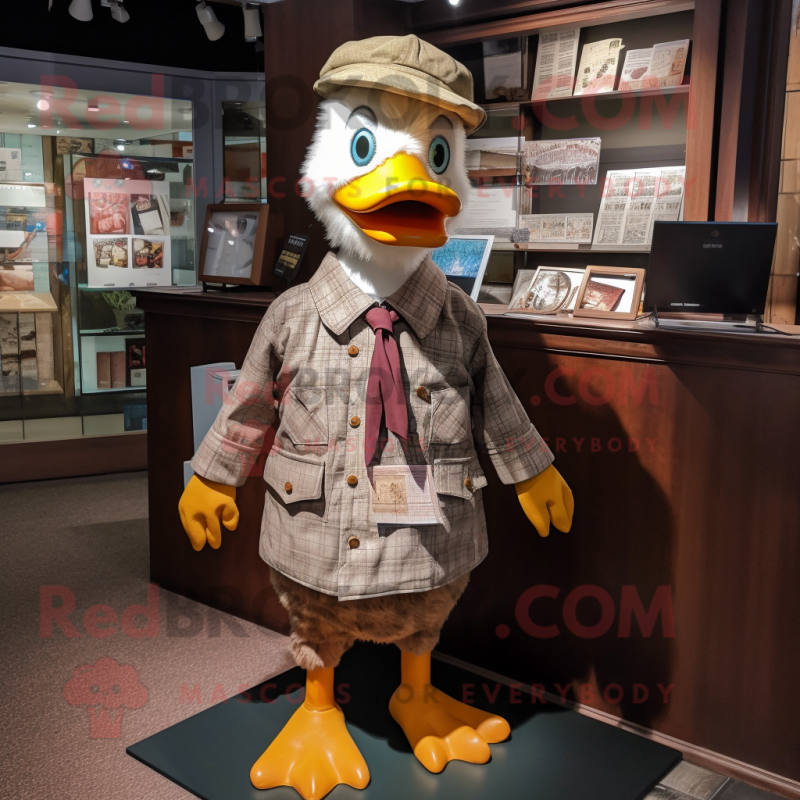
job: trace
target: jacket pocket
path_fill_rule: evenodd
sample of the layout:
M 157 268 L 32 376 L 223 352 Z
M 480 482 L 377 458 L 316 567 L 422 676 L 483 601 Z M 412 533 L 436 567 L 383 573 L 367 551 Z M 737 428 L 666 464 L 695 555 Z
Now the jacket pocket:
M 327 400 L 325 388 L 290 388 L 285 395 L 281 408 L 281 421 L 277 436 L 278 440 L 291 442 L 296 452 L 315 452 L 322 453 L 327 450 L 329 434 Z
M 471 456 L 463 458 L 439 458 L 434 460 L 434 484 L 437 494 L 457 497 L 465 499 L 471 499 L 477 491 L 487 485 L 487 480 L 476 457 Z
M 431 421 L 430 444 L 457 444 L 471 440 L 472 432 L 468 387 L 435 390 L 431 394 Z
M 267 483 L 274 491 L 283 503 L 290 505 L 301 502 L 320 500 L 323 494 L 323 484 L 325 469 L 324 463 L 299 458 L 288 454 L 284 451 L 277 451 L 273 449 L 267 457 L 264 474 L 264 478 Z

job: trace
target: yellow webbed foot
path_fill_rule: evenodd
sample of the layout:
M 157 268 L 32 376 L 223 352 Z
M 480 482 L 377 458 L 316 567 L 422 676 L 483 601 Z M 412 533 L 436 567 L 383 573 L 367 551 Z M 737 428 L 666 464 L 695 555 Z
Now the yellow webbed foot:
M 347 729 L 342 710 L 334 703 L 321 708 L 308 700 L 309 691 L 305 702 L 296 711 L 272 743 L 250 770 L 251 783 L 258 789 L 267 789 L 279 786 L 291 786 L 306 800 L 320 800 L 339 784 L 346 784 L 361 790 L 369 784 L 370 776 L 366 763 Z
M 403 729 L 415 755 L 428 770 L 435 773 L 441 772 L 450 760 L 460 760 L 472 763 L 486 763 L 491 757 L 489 744 L 503 741 L 510 733 L 510 725 L 503 718 L 464 704 L 430 685 L 430 654 L 418 657 L 403 651 L 403 683 L 392 696 L 389 707 L 391 715 Z

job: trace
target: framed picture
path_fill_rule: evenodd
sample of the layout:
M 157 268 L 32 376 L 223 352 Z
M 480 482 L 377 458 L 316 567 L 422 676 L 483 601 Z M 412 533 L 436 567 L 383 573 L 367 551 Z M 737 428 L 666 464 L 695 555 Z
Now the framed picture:
M 628 320 L 635 320 L 639 313 L 645 274 L 645 270 L 638 268 L 624 268 L 601 266 L 587 266 L 573 309 L 575 317 L 589 317 Z
M 535 269 L 521 269 L 517 271 L 512 290 L 511 298 L 508 308 L 509 311 L 520 310 L 525 310 L 524 302 L 532 279 L 536 271 Z
M 585 270 L 580 268 L 539 266 L 528 281 L 528 274 L 532 270 L 521 270 L 514 285 L 511 301 L 507 312 L 541 314 L 554 314 L 573 311 L 579 288 L 584 277 Z
M 199 281 L 208 283 L 239 284 L 261 286 L 269 276 L 266 266 L 269 205 L 257 203 L 228 203 L 224 204 L 210 204 L 207 209 L 199 260 Z
M 494 235 L 453 235 L 445 245 L 433 251 L 432 260 L 444 273 L 448 280 L 457 285 L 473 299 L 477 301 L 494 240 Z

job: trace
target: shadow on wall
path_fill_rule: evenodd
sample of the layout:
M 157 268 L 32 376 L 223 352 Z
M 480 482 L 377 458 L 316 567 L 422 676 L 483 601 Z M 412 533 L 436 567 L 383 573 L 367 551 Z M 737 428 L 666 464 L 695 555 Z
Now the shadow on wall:
M 672 517 L 666 496 L 647 469 L 664 456 L 660 449 L 670 445 L 659 436 L 658 397 L 652 365 L 562 356 L 495 345 L 496 355 L 534 423 L 556 455 L 556 465 L 575 493 L 576 509 L 572 531 L 566 535 L 552 528 L 549 538 L 541 539 L 524 515 L 511 486 L 502 486 L 487 456 L 480 455 L 490 485 L 483 491 L 490 542 L 489 558 L 473 572 L 472 582 L 443 629 L 440 650 L 528 685 L 543 685 L 546 691 L 604 710 L 648 728 L 666 708 L 670 693 L 674 640 L 672 613 Z

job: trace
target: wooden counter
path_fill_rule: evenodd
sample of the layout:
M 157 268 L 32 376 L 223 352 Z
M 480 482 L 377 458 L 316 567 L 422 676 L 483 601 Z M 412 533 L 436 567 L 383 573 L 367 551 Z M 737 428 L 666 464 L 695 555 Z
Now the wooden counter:
M 556 454 L 556 465 L 573 488 L 577 502 L 574 531 L 540 540 L 520 510 L 511 487 L 501 485 L 488 462 L 485 496 L 491 554 L 479 568 L 442 634 L 441 651 L 527 684 L 542 684 L 554 694 L 574 691 L 577 700 L 655 731 L 702 763 L 800 798 L 800 696 L 793 685 L 800 670 L 800 501 L 797 467 L 800 450 L 800 337 L 695 332 L 490 316 L 489 331 L 495 353 L 536 425 Z M 174 289 L 136 292 L 139 305 L 146 311 L 152 580 L 171 590 L 285 632 L 287 621 L 268 585 L 268 571 L 256 552 L 264 490 L 260 477 L 250 479 L 239 493 L 242 520 L 236 533 L 224 532 L 221 550 L 192 551 L 175 510 L 182 490 L 181 464 L 192 456 L 189 366 L 223 360 L 240 364 L 272 295 L 213 294 Z

